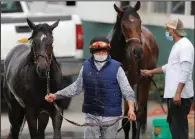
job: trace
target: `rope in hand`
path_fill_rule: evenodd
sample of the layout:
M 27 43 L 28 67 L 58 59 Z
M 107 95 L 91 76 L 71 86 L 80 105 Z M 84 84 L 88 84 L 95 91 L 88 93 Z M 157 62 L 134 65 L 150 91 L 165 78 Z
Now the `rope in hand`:
M 88 123 L 80 124 L 72 121 L 64 117 L 61 111 L 57 105 L 55 101 L 53 101 L 53 103 L 55 107 L 59 113 L 63 118 L 64 119 L 70 123 L 76 126 L 82 127 L 87 126 L 96 126 L 105 127 L 109 127 L 114 125 L 120 120 L 126 118 L 130 118 L 127 116 L 122 116 L 118 117 L 116 121 L 115 122 L 111 124 L 107 124 L 103 125 L 101 125 L 106 122 L 103 122 L 101 124 L 97 123 Z M 49 73 L 50 73 L 48 69 L 47 76 L 47 95 L 49 95 L 50 91 L 50 77 Z M 112 120 L 108 121 L 105 121 L 107 122 L 114 121 Z

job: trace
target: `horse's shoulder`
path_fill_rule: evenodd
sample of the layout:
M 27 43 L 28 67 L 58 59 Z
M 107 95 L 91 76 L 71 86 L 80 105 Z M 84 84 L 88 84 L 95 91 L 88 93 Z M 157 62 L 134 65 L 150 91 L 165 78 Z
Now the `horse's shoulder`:
M 14 48 L 13 47 L 11 51 L 21 51 L 30 49 L 30 46 L 26 44 L 20 44 L 16 45 Z
M 29 46 L 28 46 L 24 44 L 19 44 L 21 45 L 18 45 L 13 48 L 12 49 L 8 54 L 6 58 L 5 57 L 4 66 L 5 72 L 8 73 L 17 74 L 18 70 L 20 66 L 24 61 L 28 54 L 29 54 L 30 50 Z
M 29 46 L 25 44 L 20 44 L 11 49 L 6 58 L 5 59 L 5 60 L 12 56 L 12 55 L 16 54 L 20 54 L 22 52 L 28 52 L 28 49 L 30 52 L 30 46 Z

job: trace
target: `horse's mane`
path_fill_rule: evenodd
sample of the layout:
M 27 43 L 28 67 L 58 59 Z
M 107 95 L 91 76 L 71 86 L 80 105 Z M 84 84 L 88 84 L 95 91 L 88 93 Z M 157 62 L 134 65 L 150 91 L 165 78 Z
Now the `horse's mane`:
M 119 45 L 123 47 L 125 44 L 125 39 L 122 32 L 121 25 L 121 19 L 119 18 L 121 18 L 118 14 L 117 17 L 116 22 L 113 28 L 113 34 L 111 40 L 111 44 L 112 48 L 114 48 L 118 46 L 119 44 L 121 44 Z M 122 47 L 118 47 L 120 48 Z

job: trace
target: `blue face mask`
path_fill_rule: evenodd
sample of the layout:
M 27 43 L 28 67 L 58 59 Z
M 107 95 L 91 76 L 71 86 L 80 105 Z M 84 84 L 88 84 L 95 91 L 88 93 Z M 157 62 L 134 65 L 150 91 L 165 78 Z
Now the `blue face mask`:
M 169 32 L 167 31 L 166 30 L 165 35 L 167 39 L 167 40 L 172 41 L 173 41 L 173 36 L 170 36 Z

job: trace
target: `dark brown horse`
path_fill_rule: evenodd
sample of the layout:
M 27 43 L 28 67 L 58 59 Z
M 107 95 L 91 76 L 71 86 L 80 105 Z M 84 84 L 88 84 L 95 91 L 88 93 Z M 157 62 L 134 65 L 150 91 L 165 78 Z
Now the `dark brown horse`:
M 138 109 L 136 112 L 137 118 L 137 122 L 132 122 L 133 132 L 133 138 L 139 138 L 140 134 L 140 129 L 142 129 L 142 133 L 144 133 L 146 129 L 147 119 L 147 103 L 150 89 L 151 79 L 147 77 L 142 77 L 140 73 L 140 69 L 151 69 L 155 68 L 158 60 L 159 50 L 158 46 L 154 37 L 150 31 L 146 28 L 142 26 L 140 17 L 137 12 L 140 8 L 140 2 L 138 1 L 134 7 L 128 6 L 129 7 L 120 8 L 115 5 L 114 4 L 114 8 L 118 14 L 117 15 L 117 20 L 114 27 L 112 36 L 111 41 L 111 46 L 112 46 L 110 54 L 111 54 L 112 58 L 122 63 L 130 84 L 133 89 L 137 84 L 137 103 Z M 125 134 L 125 139 L 129 139 L 130 123 L 127 119 L 123 119 L 122 123 Z M 128 112 L 128 105 L 125 101 L 124 108 L 124 115 L 126 116 Z

